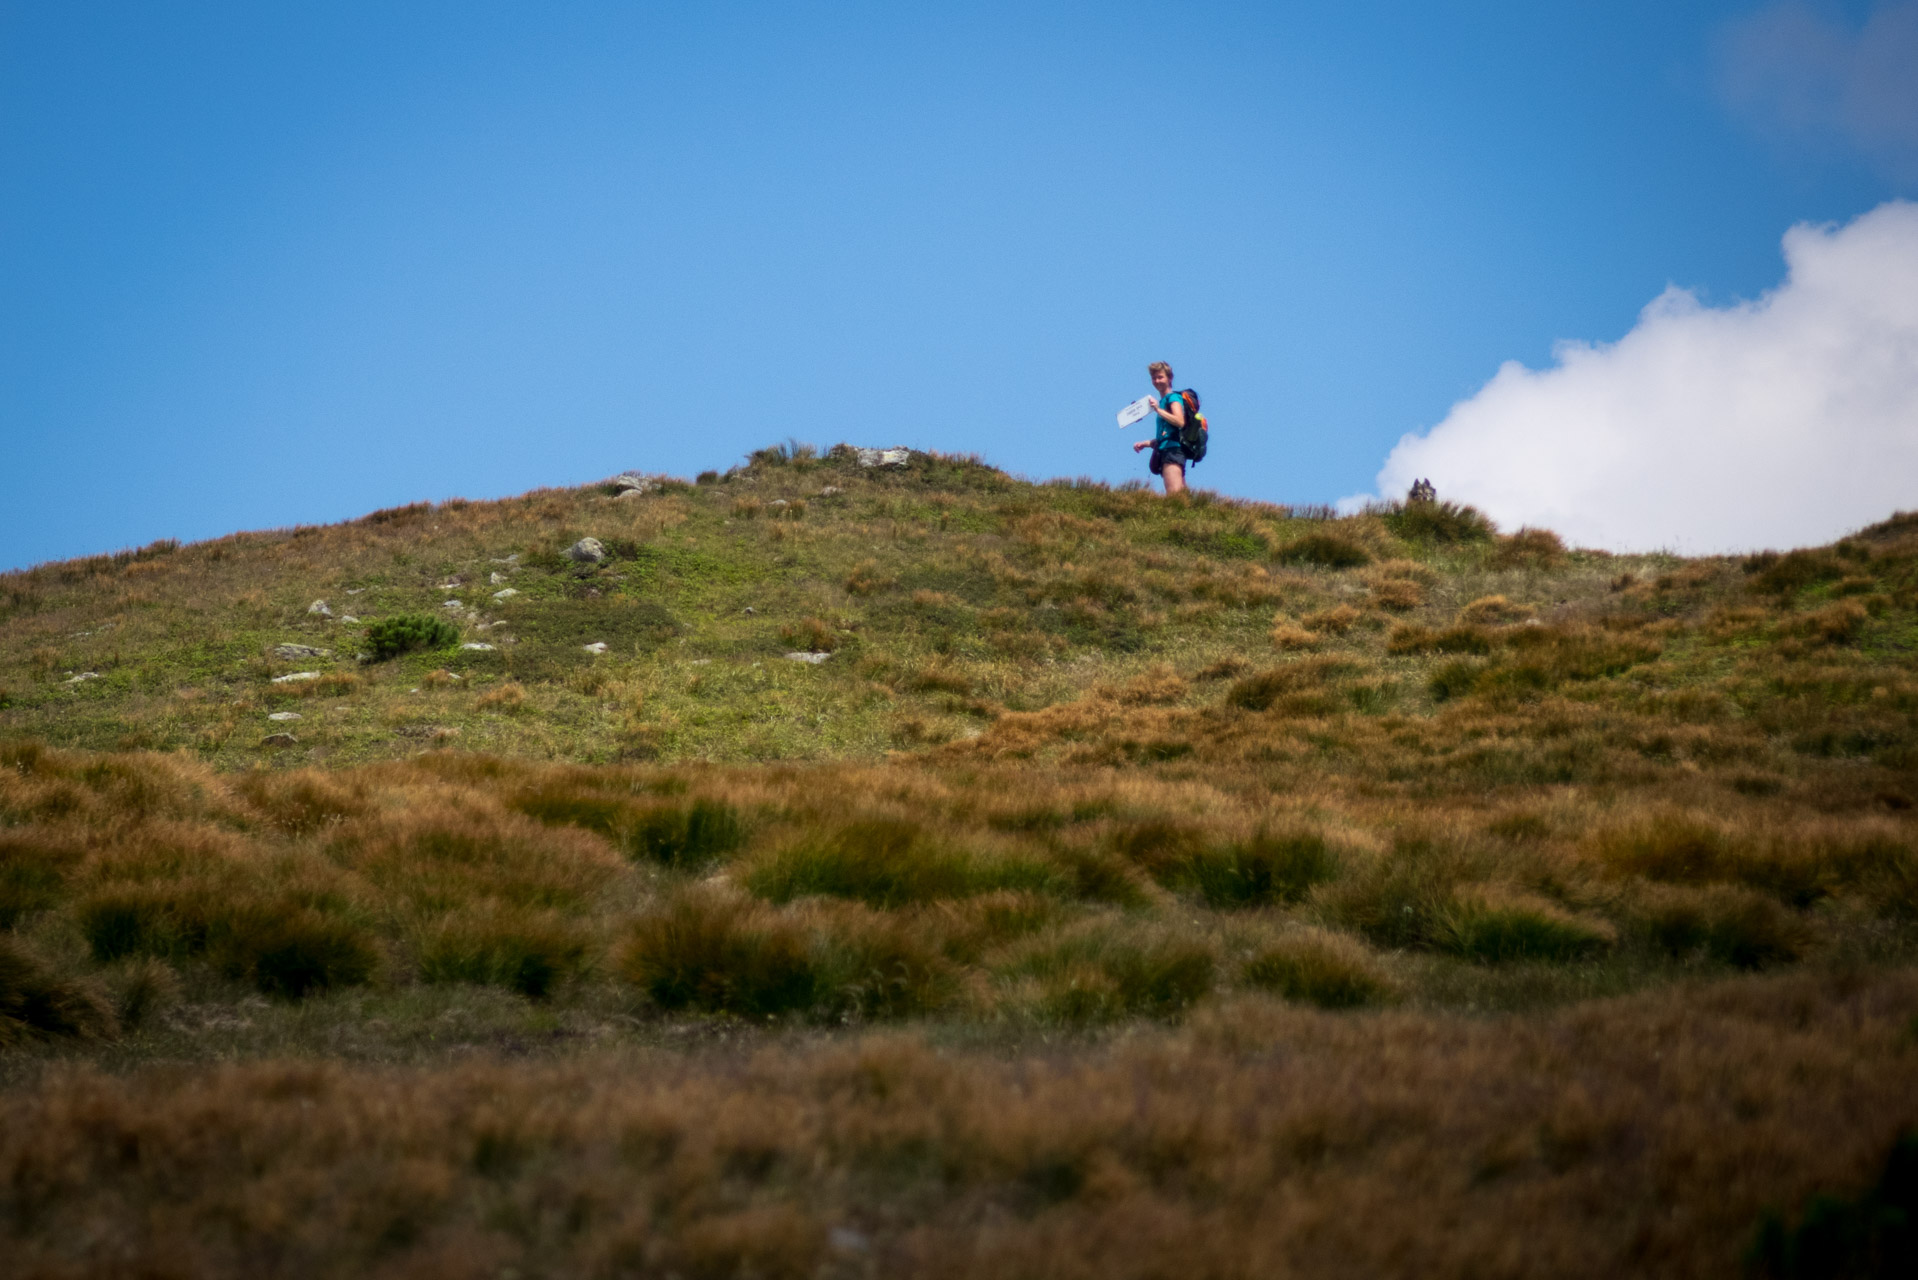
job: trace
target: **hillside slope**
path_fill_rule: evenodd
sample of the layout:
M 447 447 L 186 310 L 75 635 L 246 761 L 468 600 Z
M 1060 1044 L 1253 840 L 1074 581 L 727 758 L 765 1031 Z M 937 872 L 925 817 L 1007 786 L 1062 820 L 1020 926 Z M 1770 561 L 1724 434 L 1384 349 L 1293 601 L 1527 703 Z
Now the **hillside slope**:
M 765 1275 L 1723 1275 L 1754 1242 L 1789 1264 L 1805 1197 L 1830 1191 L 1867 1216 L 1896 1135 L 1917 1122 L 1918 1008 L 1918 519 L 1903 515 L 1825 549 L 1699 560 L 1569 551 L 1541 530 L 1499 535 L 1471 510 L 1427 503 L 1350 517 L 1088 484 L 1028 485 L 972 461 L 927 455 L 872 469 L 843 447 L 823 457 L 770 449 L 726 475 L 401 508 L 356 521 L 52 565 L 0 577 L 0 1235 L 33 1274 L 443 1273 Z M 426 647 L 374 657 L 407 616 Z M 1861 1225 L 1843 1248 L 1891 1249 Z

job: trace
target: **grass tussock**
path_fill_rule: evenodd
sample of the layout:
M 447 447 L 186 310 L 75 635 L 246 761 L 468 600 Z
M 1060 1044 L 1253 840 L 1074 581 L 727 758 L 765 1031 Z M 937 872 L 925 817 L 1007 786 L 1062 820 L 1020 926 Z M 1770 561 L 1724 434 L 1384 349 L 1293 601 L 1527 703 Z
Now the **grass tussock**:
M 6 1050 L 31 1040 L 107 1037 L 117 1031 L 117 1021 L 107 1000 L 89 983 L 64 977 L 20 944 L 0 934 L 0 1050 Z
M 1373 952 L 1349 935 L 1309 926 L 1292 932 L 1258 951 L 1240 970 L 1243 984 L 1294 1001 L 1333 1010 L 1348 1009 L 1388 1003 L 1397 998 L 1400 989 Z

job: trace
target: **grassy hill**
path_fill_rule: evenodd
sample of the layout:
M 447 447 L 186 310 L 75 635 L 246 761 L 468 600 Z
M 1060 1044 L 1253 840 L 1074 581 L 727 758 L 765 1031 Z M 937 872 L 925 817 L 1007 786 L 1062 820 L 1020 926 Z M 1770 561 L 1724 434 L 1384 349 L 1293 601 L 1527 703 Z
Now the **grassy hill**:
M 1569 549 L 1544 530 L 1499 534 L 1472 510 L 1426 503 L 1348 516 L 1083 483 L 1027 484 L 970 460 L 915 453 L 904 468 L 864 468 L 844 449 L 766 449 L 726 475 L 400 508 L 348 523 L 152 548 L 0 575 L 0 1231 L 33 1274 L 268 1272 L 769 1275 L 1724 1274 L 1746 1252 L 1779 1275 L 1818 1258 L 1888 1257 L 1886 1155 L 1918 1115 L 1918 717 L 1918 518 L 1902 515 L 1830 547 L 1743 558 L 1626 557 Z

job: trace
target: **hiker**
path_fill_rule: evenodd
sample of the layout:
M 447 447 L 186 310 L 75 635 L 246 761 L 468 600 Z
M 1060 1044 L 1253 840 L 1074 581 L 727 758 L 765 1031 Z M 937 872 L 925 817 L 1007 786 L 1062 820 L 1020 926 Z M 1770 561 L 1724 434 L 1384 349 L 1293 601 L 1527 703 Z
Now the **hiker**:
M 1156 429 L 1153 440 L 1136 441 L 1132 447 L 1135 453 L 1148 448 L 1152 449 L 1149 467 L 1151 473 L 1161 476 L 1167 497 L 1185 492 L 1185 473 L 1188 461 L 1186 452 L 1181 442 L 1181 434 L 1186 424 L 1186 405 L 1183 397 L 1172 389 L 1173 371 L 1168 363 L 1161 361 L 1147 366 L 1152 384 L 1159 395 L 1155 403 Z

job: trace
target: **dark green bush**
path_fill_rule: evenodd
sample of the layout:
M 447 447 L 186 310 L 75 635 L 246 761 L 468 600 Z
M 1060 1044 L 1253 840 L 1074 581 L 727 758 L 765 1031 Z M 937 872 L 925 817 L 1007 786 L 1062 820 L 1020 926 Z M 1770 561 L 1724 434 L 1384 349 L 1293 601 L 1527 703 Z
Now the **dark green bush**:
M 1486 964 L 1528 960 L 1568 961 L 1586 958 L 1610 948 L 1615 938 L 1608 924 L 1577 916 L 1548 902 L 1521 894 L 1482 890 L 1462 893 L 1442 914 L 1437 939 L 1446 952 Z
M 1291 999 L 1333 1009 L 1360 1007 L 1394 999 L 1398 990 L 1372 954 L 1360 942 L 1346 935 L 1309 927 L 1286 936 L 1259 952 L 1241 970 L 1241 980 L 1248 985 Z
M 264 994 L 295 1000 L 335 987 L 365 984 L 378 968 L 379 951 L 363 930 L 347 922 L 309 910 L 278 911 L 247 924 L 220 945 L 222 969 L 231 976 L 249 979 Z
M 0 1049 L 30 1039 L 110 1035 L 116 1030 L 114 1017 L 106 1000 L 87 983 L 59 977 L 46 964 L 8 937 L 0 936 Z
M 419 964 L 422 981 L 433 982 L 463 982 L 504 987 L 532 999 L 545 999 L 562 980 L 584 973 L 588 963 L 588 940 L 580 926 L 553 913 L 499 910 L 477 915 L 457 915 L 440 921 L 421 945 Z
M 365 636 L 365 653 L 374 660 L 388 660 L 408 652 L 449 648 L 458 641 L 460 630 L 444 619 L 428 615 L 407 615 L 403 614 L 379 620 L 369 626 Z
M 1472 506 L 1447 502 L 1395 503 L 1379 515 L 1383 522 L 1395 536 L 1410 542 L 1443 545 L 1454 545 L 1489 541 L 1497 533 L 1493 522 Z
M 1001 889 L 1043 889 L 1053 887 L 1058 875 L 1049 864 L 1037 858 L 992 856 L 928 839 L 916 823 L 889 818 L 854 823 L 792 844 L 758 862 L 747 874 L 746 884 L 757 895 L 778 903 L 812 895 L 854 899 L 885 908 L 969 896 Z
M 1371 562 L 1372 556 L 1365 549 L 1349 539 L 1326 531 L 1307 534 L 1280 548 L 1274 558 L 1281 563 L 1296 564 L 1308 564 L 1337 569 L 1357 567 Z
M 1299 902 L 1313 886 L 1337 875 L 1338 859 L 1318 832 L 1302 831 L 1280 833 L 1262 832 L 1245 841 L 1204 849 L 1190 858 L 1177 877 L 1194 885 L 1208 905 L 1217 910 Z
M 1789 1227 L 1776 1211 L 1765 1213 L 1746 1256 L 1746 1273 L 1761 1280 L 1902 1280 L 1918 1273 L 1918 1134 L 1904 1132 L 1894 1141 L 1876 1184 L 1853 1198 L 1825 1194 L 1812 1197 L 1796 1227 Z
M 809 1010 L 819 999 L 821 980 L 803 928 L 761 906 L 700 893 L 686 893 L 635 925 L 619 961 L 621 974 L 663 1008 L 768 1016 Z
M 1039 1011 L 1067 1023 L 1086 1024 L 1136 1015 L 1174 1017 L 1212 991 L 1216 978 L 1216 957 L 1205 941 L 1100 924 L 1033 947 L 1014 960 L 1005 971 L 1009 976 L 1035 978 L 1040 984 Z

